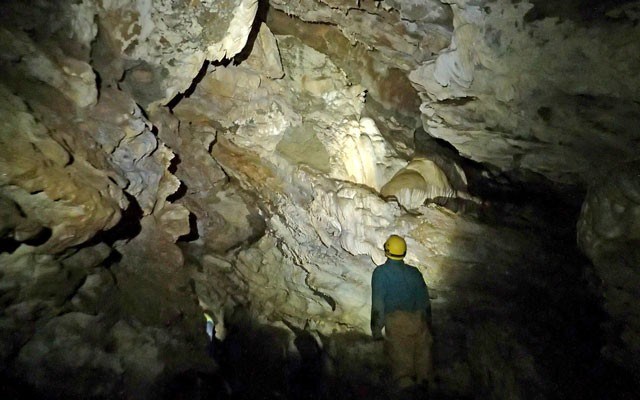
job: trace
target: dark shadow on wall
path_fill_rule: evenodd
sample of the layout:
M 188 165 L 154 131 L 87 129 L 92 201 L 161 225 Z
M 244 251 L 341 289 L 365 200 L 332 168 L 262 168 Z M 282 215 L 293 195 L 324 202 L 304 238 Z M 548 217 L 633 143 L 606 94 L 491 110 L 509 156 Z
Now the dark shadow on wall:
M 574 399 L 596 398 L 600 399 L 627 398 L 636 390 L 630 376 L 603 359 L 600 351 L 605 342 L 601 326 L 607 317 L 602 308 L 603 300 L 591 291 L 587 273 L 592 264 L 578 250 L 575 238 L 575 209 L 569 207 L 562 212 L 540 209 L 538 225 L 550 228 L 544 230 L 523 225 L 521 221 L 508 221 L 502 225 L 510 227 L 498 238 L 476 238 L 468 232 L 452 232 L 448 242 L 452 243 L 449 252 L 455 256 L 458 252 L 461 260 L 474 254 L 473 265 L 452 266 L 442 271 L 441 279 L 446 290 L 439 294 L 449 301 L 434 304 L 434 359 L 437 373 L 444 374 L 450 387 L 456 376 L 455 370 L 438 371 L 438 366 L 462 365 L 467 371 L 475 398 L 551 398 Z M 510 235 L 531 237 L 531 253 L 516 261 L 509 251 L 522 245 L 522 240 Z M 496 224 L 509 215 L 494 209 L 494 215 L 484 223 Z
M 177 190 L 166 198 L 166 201 L 170 203 L 174 203 L 178 200 L 182 198 L 186 195 L 188 190 L 188 186 L 182 181 L 180 181 L 180 184 Z
M 217 373 L 205 372 L 194 369 L 190 369 L 172 376 L 165 382 L 161 383 L 158 398 L 162 400 L 225 400 L 230 398 L 223 378 Z
M 585 23 L 592 23 L 599 20 L 602 21 L 609 19 L 606 14 L 610 10 L 628 3 L 633 3 L 633 0 L 565 0 L 561 2 L 550 0 L 528 0 L 535 6 L 527 12 L 524 19 L 526 23 L 547 18 L 552 18 L 556 17 L 562 20 L 568 20 Z
M 2 371 L 0 374 L 0 398 L 7 400 L 22 400 L 41 399 L 42 397 L 28 385 L 18 380 Z
M 119 222 L 112 228 L 98 233 L 90 240 L 82 245 L 88 247 L 103 242 L 111 246 L 117 241 L 122 240 L 129 240 L 134 238 L 140 233 L 142 229 L 140 221 L 142 220 L 143 212 L 136 198 L 125 192 L 124 193 L 129 203 L 127 209 L 123 210 Z
M 284 329 L 258 323 L 252 319 L 245 310 L 239 309 L 227 318 L 225 322 L 227 332 L 226 336 L 214 354 L 228 386 L 230 398 L 239 399 L 274 399 L 281 398 L 287 391 L 287 378 L 288 352 L 290 339 L 289 332 Z
M 189 225 L 190 231 L 186 234 L 181 236 L 176 240 L 179 242 L 189 242 L 197 240 L 200 238 L 197 225 L 197 218 L 194 213 L 190 212 L 189 215 Z
M 503 300 L 510 299 L 508 308 L 502 312 L 491 312 L 485 303 L 465 304 L 446 310 L 460 325 L 442 322 L 442 310 L 434 309 L 434 328 L 437 374 L 443 357 L 457 357 L 471 367 L 474 392 L 465 396 L 454 390 L 433 392 L 431 399 L 498 398 L 561 398 L 565 399 L 608 398 L 628 399 L 616 384 L 623 383 L 621 378 L 611 374 L 604 375 L 589 369 L 598 367 L 598 362 L 588 358 L 598 352 L 584 339 L 594 323 L 582 314 L 590 311 L 589 305 L 576 305 L 580 298 L 562 296 L 552 301 L 545 290 L 540 293 L 518 283 L 519 291 L 504 294 Z M 302 329 L 289 330 L 259 323 L 242 310 L 233 314 L 226 322 L 228 333 L 224 341 L 216 343 L 216 349 L 211 353 L 219 369 L 211 370 L 194 365 L 161 377 L 149 398 L 160 399 L 227 399 L 231 400 L 258 399 L 312 400 L 336 399 L 363 400 L 390 399 L 388 376 L 381 342 L 374 342 L 369 335 L 355 332 L 339 333 L 327 336 L 314 335 Z M 52 392 L 40 393 L 5 376 L 0 376 L 0 388 L 3 399 L 69 399 L 68 393 L 62 396 Z M 486 384 L 500 385 L 512 378 L 520 397 L 491 397 L 498 393 Z M 535 314 L 552 312 L 563 300 L 569 303 L 564 306 L 579 315 L 566 321 Z M 529 364 L 544 370 L 542 376 L 552 375 L 546 383 L 533 380 L 535 371 L 528 370 Z M 441 354 L 455 344 L 462 346 L 455 355 Z M 126 398 L 122 392 L 106 398 Z M 573 324 L 584 319 L 587 323 Z M 611 378 L 606 383 L 600 378 Z M 74 398 L 92 398 L 87 395 Z M 121 377 L 126 380 L 128 371 Z M 530 354 L 535 361 L 530 364 Z
M 370 335 L 352 331 L 324 336 L 288 325 L 290 330 L 262 324 L 253 320 L 245 313 L 239 319 L 237 315 L 227 322 L 228 335 L 224 341 L 216 343 L 215 359 L 219 366 L 228 399 L 243 399 L 328 400 L 336 399 L 353 400 L 385 400 L 398 399 L 391 389 L 390 375 L 384 355 L 383 342 L 373 340 Z M 431 394 L 431 400 L 466 399 L 461 396 L 451 396 L 435 389 Z
M 38 233 L 31 237 L 22 241 L 18 241 L 11 237 L 0 237 L 0 253 L 8 252 L 9 253 L 13 253 L 21 244 L 25 244 L 29 246 L 39 246 L 47 242 L 52 235 L 52 230 L 47 227 L 42 227 Z
M 382 359 L 382 346 L 380 342 L 373 342 L 370 336 L 353 332 L 322 336 L 288 325 L 291 330 L 263 324 L 251 318 L 245 309 L 237 309 L 225 322 L 227 333 L 223 342 L 215 341 L 210 352 L 219 366 L 228 399 L 279 399 L 302 400 L 356 399 L 387 399 L 385 375 Z

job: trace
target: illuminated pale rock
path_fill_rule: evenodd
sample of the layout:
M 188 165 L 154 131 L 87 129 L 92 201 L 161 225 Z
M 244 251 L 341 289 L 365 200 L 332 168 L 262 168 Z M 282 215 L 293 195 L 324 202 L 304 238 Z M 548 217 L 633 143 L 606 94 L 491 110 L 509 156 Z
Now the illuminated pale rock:
M 193 306 L 188 295 L 182 296 L 178 293 L 187 285 L 188 273 L 183 269 L 184 257 L 179 247 L 175 244 L 178 238 L 190 232 L 189 212 L 183 205 L 170 203 L 167 198 L 177 190 L 180 184 L 179 180 L 167 170 L 173 153 L 163 147 L 156 154 L 163 159 L 164 173 L 157 189 L 155 202 L 152 212 L 137 221 L 136 232 L 128 232 L 133 238 L 117 241 L 113 246 L 122 256 L 122 260 L 113 269 L 120 286 L 124 290 L 130 313 L 148 324 L 159 324 L 167 320 L 171 320 Z M 143 298 L 167 298 L 176 296 L 173 302 L 158 302 L 151 308 Z M 145 285 L 145 295 L 137 293 L 136 285 Z
M 287 170 L 298 164 L 304 164 L 321 171 L 335 178 L 353 181 L 378 189 L 405 163 L 396 158 L 395 152 L 382 136 L 374 121 L 368 118 L 359 118 L 363 105 L 358 96 L 363 88 L 349 82 L 341 71 L 324 55 L 302 44 L 295 37 L 278 37 L 279 48 L 287 78 L 275 81 L 259 80 L 260 70 L 255 71 L 239 66 L 217 67 L 206 76 L 194 94 L 176 108 L 177 116 L 195 121 L 202 121 L 203 114 L 227 127 L 236 122 L 240 127 L 227 139 L 242 147 L 248 147 L 283 170 Z M 251 100 L 251 107 L 242 104 Z M 210 106 L 214 98 L 215 107 Z
M 449 183 L 447 178 L 443 171 L 439 169 L 437 165 L 431 161 L 426 159 L 416 159 L 411 162 L 402 170 L 397 173 L 381 190 L 382 196 L 395 196 L 400 204 L 409 209 L 414 209 L 424 204 L 427 199 L 434 199 L 440 197 L 446 198 L 455 197 L 456 193 Z
M 122 75 L 117 66 L 120 52 L 109 52 L 110 74 L 102 75 L 106 61 L 97 62 L 98 80 L 88 62 L 105 54 L 89 49 L 97 35 L 96 20 L 105 35 L 105 22 L 96 2 L 76 4 L 63 1 L 36 5 L 32 15 L 17 12 L 15 20 L 3 27 L 0 39 L 4 56 L 0 61 L 3 79 L 0 85 L 0 114 L 2 118 L 0 164 L 0 197 L 6 216 L 1 225 L 0 282 L 4 312 L 0 322 L 2 364 L 25 376 L 19 379 L 41 391 L 47 388 L 65 397 L 98 397 L 123 391 L 142 399 L 168 365 L 159 361 L 161 347 L 189 357 L 188 343 L 204 340 L 180 338 L 183 332 L 199 332 L 195 320 L 200 317 L 193 297 L 188 291 L 189 275 L 183 267 L 183 254 L 174 242 L 191 231 L 188 209 L 166 200 L 180 188 L 180 182 L 169 170 L 175 155 L 157 136 L 158 131 L 131 95 L 114 84 Z M 118 341 L 108 332 L 120 316 L 138 326 L 121 336 L 121 343 L 105 353 L 104 349 Z M 171 335 L 158 327 L 158 337 L 145 335 L 150 325 L 175 327 Z M 51 21 L 65 14 L 75 15 L 74 20 Z M 131 371 L 131 379 L 120 380 L 123 370 Z M 34 323 L 46 328 L 34 335 Z M 149 76 L 137 69 L 137 77 L 148 80 Z M 70 24 L 74 27 L 63 35 L 59 32 Z M 188 88 L 193 75 L 181 83 Z M 93 385 L 99 375 L 105 384 Z M 131 36 L 145 33 L 132 29 Z M 21 8 L 12 2 L 6 7 Z M 210 143 L 203 144 L 205 154 Z
M 461 219 L 439 207 L 420 207 L 417 212 L 409 214 L 401 210 L 396 203 L 383 201 L 375 191 L 348 182 L 336 183 L 316 172 L 299 168 L 289 177 L 275 175 L 271 165 L 237 158 L 227 147 L 214 153 L 225 169 L 244 181 L 271 207 L 265 236 L 258 243 L 232 256 L 230 262 L 214 259 L 202 266 L 204 273 L 200 278 L 224 282 L 214 292 L 201 283 L 204 296 L 200 298 L 208 308 L 219 309 L 227 305 L 251 301 L 253 310 L 268 321 L 285 320 L 300 327 L 306 324 L 326 333 L 351 329 L 368 333 L 370 306 L 370 277 L 375 264 L 385 261 L 381 245 L 391 232 L 407 237 L 410 250 L 407 260 L 421 269 L 431 287 L 440 294 L 439 304 L 456 303 L 451 291 L 458 284 L 467 285 L 465 271 L 474 263 L 478 275 L 490 265 L 498 271 L 507 271 L 519 258 L 519 254 L 534 245 L 529 237 L 511 231 L 486 227 L 471 220 Z
M 81 126 L 82 130 L 95 135 L 96 142 L 104 152 L 105 160 L 112 172 L 110 176 L 130 195 L 134 197 L 145 215 L 150 214 L 157 206 L 158 198 L 167 198 L 161 193 L 163 189 L 162 180 L 174 180 L 170 192 L 175 192 L 180 184 L 177 180 L 166 176 L 166 171 L 175 155 L 153 134 L 154 126 L 144 115 L 139 106 L 125 93 L 113 90 L 105 90 L 98 105 L 88 113 L 87 118 Z M 164 188 L 170 187 L 165 184 Z
M 370 306 L 369 282 L 373 267 L 384 260 L 382 244 L 391 232 L 406 235 L 412 249 L 409 261 L 419 266 L 436 286 L 446 281 L 438 271 L 439 265 L 448 265 L 447 257 L 477 258 L 477 252 L 492 253 L 481 246 L 469 245 L 464 256 L 458 251 L 447 253 L 446 248 L 455 242 L 447 237 L 463 235 L 466 225 L 470 238 L 486 229 L 471 222 L 465 225 L 445 210 L 416 204 L 417 215 L 407 214 L 395 203 L 382 200 L 378 192 L 407 162 L 401 159 L 380 133 L 373 119 L 361 117 L 362 103 L 357 95 L 359 91 L 327 57 L 289 36 L 276 36 L 285 74 L 284 79 L 275 81 L 259 79 L 263 71 L 244 65 L 211 68 L 192 95 L 174 108 L 177 117 L 191 122 L 193 131 L 197 132 L 212 119 L 221 125 L 212 154 L 227 174 L 252 191 L 257 201 L 265 205 L 265 235 L 255 243 L 222 256 L 206 251 L 202 261 L 193 260 L 203 272 L 196 274 L 201 304 L 212 311 L 250 302 L 257 316 L 271 322 L 284 320 L 301 327 L 306 324 L 326 333 L 351 327 L 363 332 L 368 330 Z M 456 195 L 444 173 L 431 162 L 416 162 L 415 170 L 434 181 L 427 194 L 449 197 Z M 234 215 L 248 216 L 242 203 L 232 207 L 223 201 L 211 201 L 204 209 L 228 210 L 221 215 L 232 226 L 241 226 Z M 495 251 L 496 263 L 505 269 L 511 256 Z M 457 173 L 457 182 L 467 182 L 464 173 Z M 528 242 L 519 238 L 516 249 Z M 490 238 L 503 237 L 508 233 L 497 233 Z M 207 281 L 219 282 L 215 289 Z M 428 261 L 441 254 L 442 260 Z M 498 244 L 486 244 L 496 251 Z
M 24 76 L 29 76 L 45 83 L 58 90 L 65 96 L 80 107 L 94 106 L 97 101 L 97 95 L 96 78 L 90 65 L 86 62 L 69 57 L 58 49 L 50 49 L 46 52 L 35 44 L 25 33 L 12 32 L 3 27 L 0 31 L 0 47 L 2 51 L 4 60 L 13 60 L 14 73 Z
M 477 383 L 489 398 L 523 398 L 562 386 L 536 369 L 548 362 L 564 372 L 573 370 L 563 344 L 546 343 L 548 334 L 566 338 L 564 320 L 578 320 L 565 296 L 582 285 L 565 263 L 574 253 L 559 247 L 553 227 L 567 218 L 547 222 L 541 209 L 509 204 L 519 218 L 484 221 L 481 206 L 501 213 L 508 205 L 485 203 L 467 193 L 469 186 L 486 193 L 517 175 L 534 194 L 541 179 L 530 180 L 529 171 L 562 183 L 584 184 L 597 168 L 637 155 L 637 43 L 624 38 L 638 36 L 628 7 L 609 15 L 624 23 L 579 24 L 569 19 L 530 19 L 528 2 L 404 0 L 364 1 L 271 1 L 265 24 L 256 22 L 257 0 L 65 1 L 32 3 L 29 12 L 21 2 L 7 2 L 0 34 L 0 116 L 3 120 L 0 157 L 0 298 L 4 307 L 0 322 L 0 361 L 27 383 L 72 398 L 119 396 L 143 399 L 151 387 L 188 368 L 200 371 L 200 357 L 206 358 L 202 311 L 211 311 L 218 323 L 244 307 L 258 320 L 283 329 L 288 339 L 296 329 L 309 329 L 326 341 L 333 361 L 353 363 L 351 373 L 363 359 L 377 372 L 384 371 L 368 341 L 371 273 L 385 259 L 382 244 L 392 232 L 407 237 L 409 262 L 422 272 L 432 291 L 439 377 L 450 398 L 474 397 Z M 624 286 L 607 287 L 607 310 L 623 331 L 614 332 L 626 348 L 606 347 L 612 358 L 633 356 L 638 344 L 633 308 L 636 213 L 633 175 L 624 175 L 589 194 L 581 224 L 581 243 L 605 281 Z M 440 199 L 481 203 L 474 214 L 440 208 Z M 476 163 L 461 162 L 463 157 L 428 135 L 443 139 Z M 335 341 L 354 337 L 343 355 Z M 363 382 L 376 381 L 360 370 Z
M 80 2 L 64 0 L 56 2 L 39 2 L 26 7 L 19 2 L 8 2 L 3 25 L 17 28 L 9 34 L 4 30 L 2 42 L 20 44 L 18 51 L 2 51 L 6 55 L 23 56 L 18 65 L 44 81 L 61 89 L 69 98 L 84 106 L 96 103 L 96 78 L 90 66 L 92 46 L 99 50 L 95 54 L 109 56 L 110 60 L 95 60 L 103 83 L 121 83 L 123 87 L 135 94 L 136 99 L 145 107 L 157 102 L 165 104 L 179 93 L 186 91 L 206 60 L 215 61 L 232 58 L 245 47 L 258 6 L 258 0 L 210 1 L 158 1 L 138 0 L 130 2 L 112 0 L 104 1 L 91 0 Z M 34 52 L 32 39 L 20 31 L 32 32 L 38 43 L 48 41 L 50 45 Z
M 499 1 L 485 4 L 465 1 L 452 3 L 455 30 L 450 46 L 434 60 L 427 61 L 408 75 L 423 95 L 423 125 L 429 135 L 449 141 L 465 157 L 494 165 L 504 171 L 522 169 L 541 174 L 552 180 L 565 183 L 587 183 L 598 166 L 633 159 L 637 152 L 633 139 L 638 121 L 638 105 L 632 100 L 638 97 L 638 76 L 626 72 L 639 67 L 637 59 L 630 59 L 628 55 L 638 53 L 638 43 L 624 38 L 638 36 L 638 26 L 624 25 L 588 27 L 570 20 L 560 21 L 551 18 L 529 21 L 525 17 L 533 5 L 526 2 Z M 598 148 L 598 165 L 590 162 L 592 148 Z M 613 114 L 620 115 L 620 119 L 610 119 Z
M 449 7 L 436 1 L 421 2 L 417 7 L 409 1 L 396 1 L 388 4 L 387 10 L 375 6 L 374 2 L 366 1 L 345 2 L 341 1 L 327 1 L 319 2 L 311 0 L 292 2 L 281 0 L 274 0 L 270 4 L 277 9 L 306 21 L 326 23 L 336 25 L 352 44 L 362 43 L 370 49 L 378 51 L 386 64 L 396 66 L 404 70 L 409 70 L 419 63 L 446 47 L 450 39 L 450 31 L 447 20 L 451 17 Z
M 74 160 L 64 148 L 50 137 L 47 128 L 39 123 L 30 113 L 24 102 L 0 85 L 0 115 L 3 133 L 0 138 L 4 151 L 0 154 L 0 195 L 21 207 L 22 228 L 16 226 L 19 240 L 25 235 L 21 231 L 34 229 L 35 225 L 51 229 L 51 236 L 40 250 L 48 252 L 56 252 L 85 241 L 94 235 L 97 231 L 115 226 L 120 217 L 120 208 L 126 206 L 126 200 L 120 190 L 100 171 L 80 159 Z
M 210 250 L 223 252 L 249 240 L 253 240 L 262 234 L 264 227 L 263 219 L 258 210 L 252 203 L 251 197 L 233 185 L 228 185 L 228 177 L 209 151 L 217 139 L 216 130 L 208 124 L 199 125 L 200 119 L 194 124 L 181 124 L 177 118 L 169 113 L 158 111 L 152 117 L 159 125 L 159 137 L 178 155 L 189 155 L 183 158 L 179 156 L 172 160 L 176 168 L 175 175 L 180 181 L 180 187 L 170 196 L 171 202 L 186 207 L 192 214 L 190 218 L 193 225 L 182 235 L 189 234 L 189 240 L 197 240 Z
M 258 4 L 258 0 L 237 0 L 221 3 L 214 1 L 175 1 L 165 0 L 152 2 L 143 0 L 132 2 L 108 1 L 97 3 L 96 8 L 100 23 L 111 36 L 110 40 L 116 43 L 119 54 L 130 66 L 130 74 L 125 74 L 125 81 L 132 88 L 138 87 L 147 102 L 159 102 L 166 103 L 179 93 L 186 91 L 206 60 L 215 61 L 231 58 L 241 51 L 245 45 L 254 19 Z M 136 67 L 145 62 L 149 67 L 136 75 Z M 156 76 L 153 80 L 148 79 L 149 73 Z M 132 75 L 129 82 L 126 75 Z

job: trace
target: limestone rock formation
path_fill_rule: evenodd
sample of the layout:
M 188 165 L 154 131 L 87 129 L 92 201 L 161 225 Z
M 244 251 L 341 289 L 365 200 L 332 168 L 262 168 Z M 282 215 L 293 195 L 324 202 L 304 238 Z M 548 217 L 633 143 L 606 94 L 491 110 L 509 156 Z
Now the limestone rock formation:
M 410 77 L 423 96 L 422 108 L 424 129 L 431 136 L 443 139 L 455 146 L 463 155 L 477 161 L 489 163 L 505 171 L 521 169 L 541 174 L 552 180 L 567 183 L 588 182 L 599 167 L 623 160 L 634 160 L 637 146 L 635 141 L 638 109 L 637 77 L 625 71 L 638 70 L 637 59 L 630 60 L 629 55 L 638 53 L 637 42 L 629 39 L 639 36 L 638 28 L 627 15 L 611 10 L 619 18 L 603 20 L 591 28 L 580 20 L 553 18 L 535 19 L 536 3 L 503 1 L 491 2 L 452 1 L 454 32 L 450 46 L 434 60 L 428 60 L 410 73 Z M 610 119 L 613 113 L 621 118 Z
M 122 86 L 128 90 L 140 104 L 147 106 L 156 102 L 165 104 L 175 96 L 186 91 L 206 60 L 230 59 L 244 48 L 257 10 L 258 0 L 239 0 L 230 2 L 202 1 L 163 1 L 157 2 L 137 1 L 132 3 L 110 2 L 96 2 L 94 11 L 99 17 L 99 30 L 105 33 L 98 38 L 113 58 L 119 75 L 108 76 L 117 81 L 122 80 Z M 111 70 L 115 66 L 107 65 Z
M 303 357 L 305 343 L 318 354 L 319 374 L 337 398 L 355 398 L 388 387 L 381 345 L 369 341 L 371 272 L 385 259 L 382 244 L 392 232 L 407 238 L 407 262 L 419 268 L 431 290 L 438 385 L 434 394 L 446 398 L 631 397 L 639 375 L 638 274 L 638 76 L 638 2 L 623 1 L 553 4 L 544 1 L 390 0 L 242 0 L 4 1 L 0 38 L 0 387 L 11 395 L 45 394 L 54 398 L 159 398 L 182 394 L 193 398 L 234 395 L 295 397 L 288 380 Z M 216 337 L 225 342 L 207 341 L 203 311 L 212 316 Z
M 117 223 L 120 216 L 120 208 L 125 206 L 127 202 L 120 188 L 107 178 L 106 174 L 85 161 L 76 159 L 70 152 L 49 136 L 49 130 L 35 119 L 23 100 L 13 94 L 4 86 L 0 86 L 2 101 L 1 113 L 3 134 L 0 139 L 4 150 L 0 159 L 1 193 L 3 202 L 16 210 L 3 223 L 3 232 L 18 242 L 23 242 L 45 229 L 49 231 L 51 236 L 43 245 L 43 251 L 55 253 L 84 242 L 99 230 L 111 228 Z
M 580 246 L 593 262 L 599 287 L 604 293 L 606 310 L 613 317 L 613 321 L 605 328 L 611 337 L 608 345 L 604 350 L 605 354 L 624 367 L 632 369 L 636 377 L 640 375 L 640 365 L 638 361 L 640 354 L 640 327 L 638 323 L 640 311 L 636 305 L 635 297 L 640 286 L 640 275 L 638 270 L 640 229 L 640 165 L 637 161 L 618 165 L 615 170 L 609 171 L 609 175 L 593 183 L 584 202 L 578 226 L 578 237 Z
M 189 212 L 184 206 L 170 202 L 182 183 L 170 172 L 176 156 L 158 137 L 158 128 L 146 117 L 155 103 L 166 103 L 188 87 L 206 59 L 217 60 L 237 54 L 246 43 L 257 8 L 256 0 L 220 6 L 214 2 L 138 2 L 130 4 L 114 2 L 35 2 L 28 8 L 18 1 L 3 4 L 1 43 L 2 154 L 0 158 L 0 196 L 3 205 L 1 271 L 2 281 L 2 371 L 40 391 L 52 386 L 53 396 L 86 397 L 126 392 L 137 398 L 154 397 L 154 385 L 188 361 L 212 366 L 196 343 L 205 344 L 195 294 L 191 292 L 183 255 L 174 242 L 191 231 Z M 165 353 L 183 354 L 166 358 Z
M 478 201 L 469 196 L 464 189 L 458 191 L 453 187 L 444 171 L 433 161 L 425 158 L 416 158 L 400 171 L 388 182 L 381 188 L 380 192 L 382 196 L 388 197 L 392 196 L 396 198 L 401 205 L 410 210 L 416 209 L 425 204 L 427 200 L 435 200 L 446 201 L 447 199 L 456 198 Z M 462 173 L 453 177 L 463 182 L 467 181 L 463 172 L 458 165 L 453 171 Z
M 278 0 L 271 2 L 272 6 L 287 13 L 296 15 L 305 21 L 329 23 L 338 27 L 351 42 L 361 42 L 370 48 L 378 50 L 383 60 L 388 64 L 397 65 L 404 70 L 412 69 L 417 63 L 427 59 L 444 48 L 450 39 L 449 25 L 451 12 L 448 6 L 438 1 L 421 2 L 417 5 L 410 1 L 399 1 L 385 2 L 384 7 L 380 8 L 372 1 L 356 1 L 352 2 L 307 0 L 293 3 Z

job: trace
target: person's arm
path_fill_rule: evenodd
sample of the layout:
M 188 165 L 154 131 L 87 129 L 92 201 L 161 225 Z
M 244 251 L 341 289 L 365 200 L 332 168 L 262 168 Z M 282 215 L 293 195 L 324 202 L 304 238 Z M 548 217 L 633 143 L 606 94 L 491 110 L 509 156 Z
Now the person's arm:
M 432 312 L 428 289 L 425 284 L 426 298 L 426 305 L 425 309 L 426 317 L 426 321 L 429 327 L 431 328 L 432 324 Z
M 375 270 L 372 279 L 372 298 L 371 321 L 371 327 L 372 335 L 375 340 L 383 339 L 382 333 L 382 329 L 385 323 L 384 318 L 384 306 L 385 288 L 379 273 L 379 270 Z
M 432 313 L 429 292 L 428 288 L 421 273 L 417 272 L 419 273 L 422 285 L 421 285 L 423 293 L 422 292 L 423 308 L 425 311 L 425 316 L 427 324 L 431 327 L 432 319 Z

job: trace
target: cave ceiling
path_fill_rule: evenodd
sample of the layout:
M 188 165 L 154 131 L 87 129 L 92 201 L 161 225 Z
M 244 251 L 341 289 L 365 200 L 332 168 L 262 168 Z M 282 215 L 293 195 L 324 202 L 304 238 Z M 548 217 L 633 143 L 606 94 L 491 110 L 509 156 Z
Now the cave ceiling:
M 516 362 L 493 363 L 505 389 L 494 398 L 529 398 L 524 386 L 549 391 L 534 348 L 549 326 L 569 315 L 572 302 L 548 288 L 558 284 L 572 291 L 589 275 L 607 315 L 601 354 L 640 377 L 640 310 L 634 307 L 640 288 L 640 190 L 638 156 L 640 148 L 640 1 L 379 0 L 135 0 L 2 1 L 0 8 L 0 301 L 1 360 L 29 384 L 43 389 L 56 382 L 58 370 L 94 363 L 78 375 L 79 387 L 53 386 L 70 395 L 145 391 L 160 374 L 198 357 L 192 344 L 203 340 L 201 314 L 204 309 L 222 321 L 227 310 L 246 306 L 257 320 L 287 329 L 308 329 L 325 336 L 352 331 L 368 334 L 371 271 L 385 256 L 380 246 L 391 232 L 407 237 L 409 262 L 419 267 L 432 291 L 436 324 L 441 328 L 442 376 L 451 395 L 467 396 L 487 360 L 473 351 L 476 343 L 496 357 L 507 351 L 523 355 Z M 533 297 L 556 310 L 528 318 Z M 72 348 L 83 348 L 80 362 L 68 354 Z M 94 374 L 111 377 L 93 388 Z M 561 363 L 561 351 L 544 355 Z M 103 332 L 87 339 L 86 330 Z

